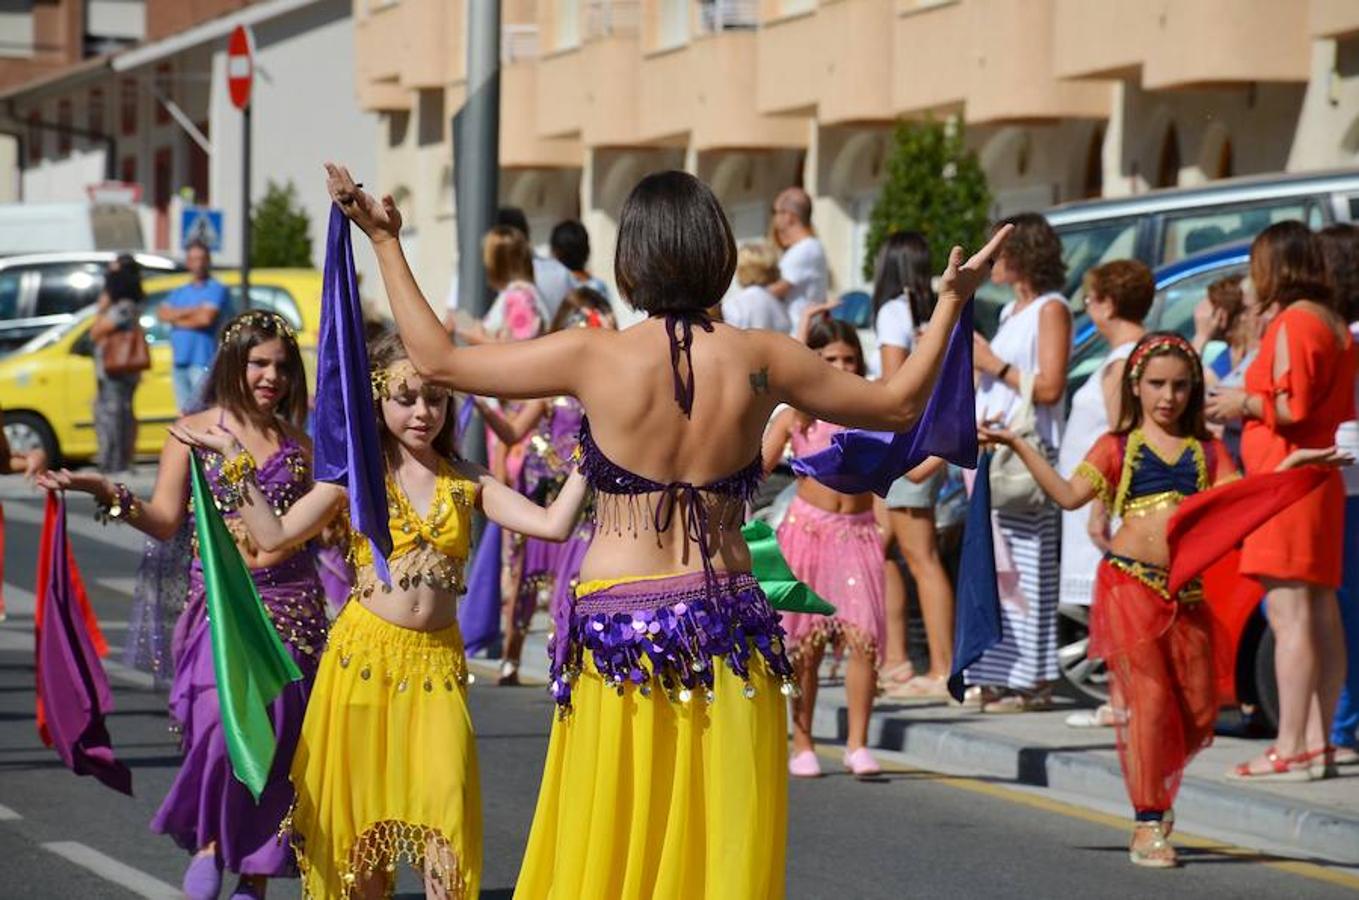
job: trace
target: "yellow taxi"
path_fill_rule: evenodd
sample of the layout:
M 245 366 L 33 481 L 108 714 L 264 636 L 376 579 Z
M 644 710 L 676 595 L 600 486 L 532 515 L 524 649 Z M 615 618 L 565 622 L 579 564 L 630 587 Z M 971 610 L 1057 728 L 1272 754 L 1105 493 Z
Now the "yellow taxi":
M 6 435 L 16 452 L 42 447 L 52 461 L 70 464 L 91 460 L 97 451 L 92 412 L 96 388 L 90 329 L 95 308 L 89 306 L 69 321 L 40 334 L 0 360 L 0 407 L 3 411 Z M 178 417 L 171 382 L 172 365 L 168 326 L 156 319 L 156 307 L 176 288 L 190 280 L 187 273 L 147 278 L 144 283 L 146 298 L 141 319 L 151 349 L 152 369 L 144 372 L 134 398 L 134 411 L 139 422 L 136 449 L 138 455 L 157 455 L 167 434 L 166 426 Z M 310 383 L 314 386 L 316 349 L 319 335 L 322 283 L 321 272 L 308 269 L 253 269 L 250 276 L 250 308 L 274 310 L 295 327 Z M 239 270 L 218 270 L 212 276 L 229 288 L 233 310 L 242 310 Z

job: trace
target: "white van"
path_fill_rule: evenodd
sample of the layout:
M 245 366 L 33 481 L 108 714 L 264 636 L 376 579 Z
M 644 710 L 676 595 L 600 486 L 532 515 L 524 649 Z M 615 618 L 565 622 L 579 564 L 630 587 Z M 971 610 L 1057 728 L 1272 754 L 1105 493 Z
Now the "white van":
M 136 208 L 129 205 L 80 202 L 69 203 L 0 204 L 0 257 L 31 253 L 113 251 L 138 251 L 144 248 L 140 219 Z

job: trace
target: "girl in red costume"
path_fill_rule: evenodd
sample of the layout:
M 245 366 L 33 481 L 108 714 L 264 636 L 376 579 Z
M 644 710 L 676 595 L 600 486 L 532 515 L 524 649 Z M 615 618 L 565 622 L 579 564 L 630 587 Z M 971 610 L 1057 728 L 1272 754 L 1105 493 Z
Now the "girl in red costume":
M 1182 500 L 1239 475 L 1223 444 L 1207 432 L 1204 419 L 1205 392 L 1201 362 L 1190 344 L 1178 335 L 1158 331 L 1142 338 L 1131 353 L 1121 385 L 1121 416 L 1114 430 L 1099 439 L 1069 481 L 1062 478 L 1039 451 L 1005 429 L 981 428 L 984 441 L 1014 447 L 1045 492 L 1066 510 L 1077 509 L 1098 496 L 1119 524 L 1098 572 L 1090 623 L 1092 655 L 1106 660 L 1111 677 L 1112 705 L 1129 713 L 1117 725 L 1120 762 L 1136 818 L 1129 859 L 1138 865 L 1164 869 L 1177 865 L 1176 852 L 1167 840 L 1173 825 L 1172 804 L 1184 770 L 1192 756 L 1211 741 L 1217 709 L 1209 619 L 1200 582 L 1193 580 L 1170 597 L 1168 589 L 1170 554 L 1166 528 Z M 1280 462 L 1280 470 L 1330 458 L 1330 449 L 1295 453 Z

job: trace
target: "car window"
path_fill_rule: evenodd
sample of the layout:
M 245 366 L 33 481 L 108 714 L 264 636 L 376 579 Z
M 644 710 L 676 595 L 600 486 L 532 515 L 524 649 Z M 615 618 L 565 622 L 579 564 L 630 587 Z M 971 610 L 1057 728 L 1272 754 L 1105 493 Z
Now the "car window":
M 0 273 L 0 320 L 10 320 L 16 318 L 18 314 L 18 306 L 21 278 L 19 272 L 8 271 Z
M 1206 294 L 1208 286 L 1219 279 L 1233 275 L 1246 273 L 1248 264 L 1245 260 L 1220 266 L 1188 276 L 1165 286 L 1156 292 L 1151 313 L 1146 321 L 1149 330 L 1174 331 L 1187 338 L 1193 338 L 1193 310 Z
M 97 301 L 103 287 L 104 277 L 104 265 L 93 262 L 50 264 L 38 267 L 39 281 L 35 310 L 36 316 L 47 316 L 73 313 Z
M 157 318 L 157 307 L 170 295 L 171 289 L 147 294 L 143 304 L 139 323 L 143 330 L 149 344 L 153 344 L 169 341 L 170 326 Z
M 278 313 L 297 331 L 302 330 L 302 317 L 296 302 L 287 290 L 276 286 L 252 284 L 250 288 L 250 308 L 268 310 Z M 241 301 L 241 290 L 239 286 L 229 288 L 233 315 L 245 310 Z
M 1097 265 L 1117 259 L 1135 258 L 1137 222 L 1134 218 L 1089 224 L 1075 225 L 1057 228 L 1063 247 L 1063 259 L 1067 266 L 1067 280 L 1064 292 L 1075 310 L 1083 309 L 1083 280 L 1087 271 Z
M 1225 208 L 1221 207 L 1166 214 L 1161 263 L 1168 263 L 1223 244 L 1253 239 L 1260 232 L 1273 223 L 1288 220 L 1301 220 L 1314 228 L 1324 224 L 1319 206 L 1312 198 L 1294 198 Z

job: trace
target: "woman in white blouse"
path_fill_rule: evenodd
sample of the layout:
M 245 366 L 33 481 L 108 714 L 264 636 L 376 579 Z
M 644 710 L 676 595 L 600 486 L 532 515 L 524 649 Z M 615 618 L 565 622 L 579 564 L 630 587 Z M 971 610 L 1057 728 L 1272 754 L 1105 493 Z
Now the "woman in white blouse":
M 1055 462 L 1064 424 L 1063 410 L 1071 339 L 1071 312 L 1061 292 L 1067 275 L 1059 236 L 1042 215 L 1027 212 L 1005 220 L 1016 227 L 1001 251 L 992 273 L 993 282 L 1009 286 L 1015 298 L 1001 311 L 1000 327 L 991 342 L 974 335 L 974 366 L 980 376 L 976 401 L 978 421 L 1009 421 L 1020 404 L 1022 384 L 1031 378 L 1036 433 L 1031 436 L 1051 462 Z M 1018 576 L 1023 602 L 1002 604 L 1004 638 L 964 673 L 970 686 L 968 702 L 988 711 L 1003 712 L 1043 708 L 1050 704 L 1050 690 L 1057 679 L 1056 634 L 1059 581 L 1060 521 L 1056 507 L 1048 502 L 1029 508 L 994 513 Z

